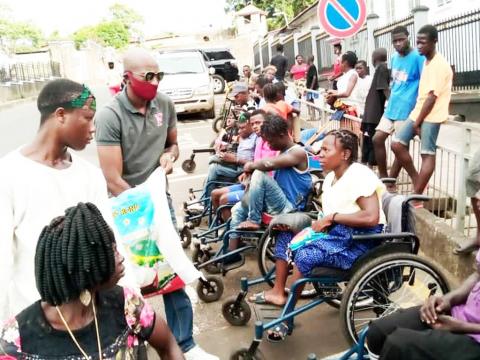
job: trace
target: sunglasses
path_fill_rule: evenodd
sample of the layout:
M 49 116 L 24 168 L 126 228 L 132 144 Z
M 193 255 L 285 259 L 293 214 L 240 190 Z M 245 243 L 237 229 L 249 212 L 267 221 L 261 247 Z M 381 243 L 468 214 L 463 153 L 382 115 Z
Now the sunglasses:
M 164 72 L 156 72 L 158 73 L 153 72 L 139 73 L 135 73 L 131 72 L 134 74 L 143 77 L 145 81 L 150 82 L 155 78 L 156 78 L 159 83 L 163 78 L 164 76 Z

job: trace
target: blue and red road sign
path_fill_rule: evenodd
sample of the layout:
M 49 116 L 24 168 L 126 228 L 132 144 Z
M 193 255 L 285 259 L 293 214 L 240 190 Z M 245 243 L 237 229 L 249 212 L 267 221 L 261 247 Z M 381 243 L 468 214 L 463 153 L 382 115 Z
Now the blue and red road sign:
M 317 11 L 320 23 L 324 30 L 333 37 L 340 38 L 344 38 L 352 36 L 360 30 L 364 24 L 366 19 L 366 0 L 320 0 Z

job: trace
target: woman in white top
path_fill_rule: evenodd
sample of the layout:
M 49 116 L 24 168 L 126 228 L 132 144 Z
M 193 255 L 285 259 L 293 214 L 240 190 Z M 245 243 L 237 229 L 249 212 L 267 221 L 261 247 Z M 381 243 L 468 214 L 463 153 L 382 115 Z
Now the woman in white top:
M 358 75 L 355 69 L 355 66 L 358 60 L 356 54 L 350 51 L 342 55 L 341 67 L 343 74 L 337 81 L 337 90 L 329 90 L 327 93 L 327 103 L 333 104 L 335 100 L 340 99 L 343 104 L 350 106 L 356 106 L 356 101 L 351 97 L 358 80 Z
M 324 181 L 322 197 L 322 205 L 324 216 L 311 224 L 311 228 L 306 228 L 292 239 L 293 234 L 288 232 L 281 232 L 277 238 L 275 253 L 278 265 L 282 262 L 287 263 L 292 259 L 294 263 L 294 272 L 292 281 L 308 276 L 314 268 L 322 266 L 349 270 L 354 262 L 367 251 L 378 245 L 378 241 L 372 240 L 353 241 L 353 235 L 381 233 L 385 222 L 385 216 L 382 210 L 381 201 L 385 187 L 372 170 L 365 166 L 356 162 L 358 155 L 358 137 L 349 130 L 343 129 L 329 132 L 324 139 L 320 154 L 320 161 L 325 171 L 329 172 Z M 281 271 L 282 267 L 277 266 L 275 286 L 272 290 L 254 295 L 250 300 L 259 303 L 269 303 L 282 306 L 286 302 L 285 287 L 288 271 Z M 269 340 L 274 341 L 282 341 L 288 331 L 287 325 L 281 322 L 269 335 Z M 280 230 L 286 230 L 281 225 Z

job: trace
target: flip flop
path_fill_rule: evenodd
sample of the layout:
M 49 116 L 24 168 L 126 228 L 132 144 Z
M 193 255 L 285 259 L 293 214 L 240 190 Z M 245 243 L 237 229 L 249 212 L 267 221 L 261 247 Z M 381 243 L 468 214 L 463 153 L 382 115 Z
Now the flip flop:
M 289 333 L 289 329 L 287 325 L 284 323 L 280 323 L 279 325 L 275 326 L 272 330 L 272 332 L 268 333 L 267 338 L 267 340 L 271 342 L 276 343 L 283 341 Z
M 456 255 L 465 255 L 470 254 L 470 253 L 479 249 L 479 247 L 478 243 L 476 239 L 469 239 L 466 243 L 461 245 L 457 245 L 457 247 L 453 249 L 453 253 Z
M 272 303 L 267 300 L 265 296 L 265 291 L 261 291 L 261 292 L 255 294 L 251 296 L 247 299 L 248 302 L 257 304 L 262 305 L 268 305 L 280 307 L 283 307 L 285 304 L 280 305 Z

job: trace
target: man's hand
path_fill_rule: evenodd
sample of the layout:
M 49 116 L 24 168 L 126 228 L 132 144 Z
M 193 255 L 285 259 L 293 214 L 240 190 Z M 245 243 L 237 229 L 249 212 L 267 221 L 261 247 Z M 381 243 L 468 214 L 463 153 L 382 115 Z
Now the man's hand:
M 333 223 L 330 216 L 327 216 L 319 220 L 313 222 L 311 228 L 316 232 L 325 232 Z
M 220 152 L 219 154 L 219 158 L 223 161 L 230 163 L 236 163 L 237 161 L 236 156 L 234 153 L 226 152 Z
M 433 295 L 426 299 L 425 303 L 420 309 L 420 317 L 422 321 L 428 324 L 432 324 L 436 322 L 439 317 L 439 315 L 450 311 L 451 305 L 449 301 L 444 297 Z
M 249 161 L 250 162 L 245 163 L 244 168 L 244 172 L 247 173 L 251 173 L 255 170 L 253 166 L 253 162 Z
M 437 330 L 441 330 L 459 333 L 464 333 L 465 331 L 464 322 L 462 321 L 447 315 L 439 315 L 437 321 L 431 324 L 430 323 L 431 328 Z
M 167 175 L 172 173 L 173 169 L 173 164 L 175 160 L 174 156 L 172 154 L 167 152 L 167 153 L 162 154 L 159 161 L 160 165 L 164 170 Z
M 421 137 L 421 125 L 420 125 L 415 122 L 413 126 L 413 130 L 415 135 L 417 135 L 420 139 Z

